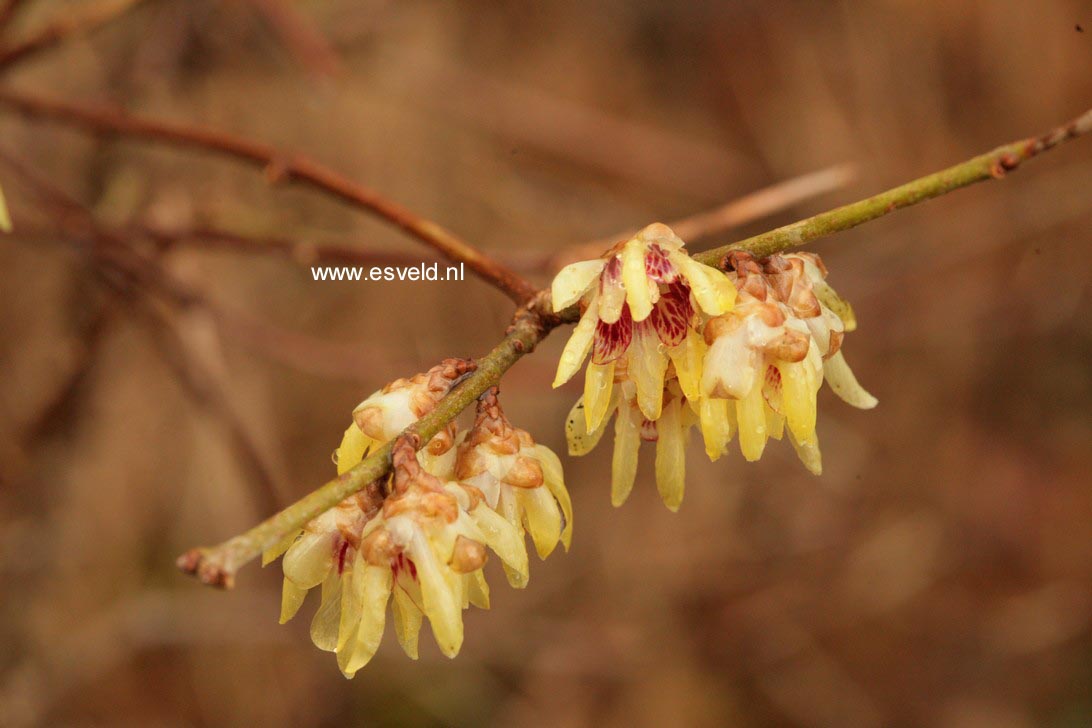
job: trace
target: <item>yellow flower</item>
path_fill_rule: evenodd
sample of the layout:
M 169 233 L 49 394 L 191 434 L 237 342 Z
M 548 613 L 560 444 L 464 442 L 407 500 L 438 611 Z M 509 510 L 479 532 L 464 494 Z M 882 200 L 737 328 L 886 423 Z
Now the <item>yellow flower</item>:
M 463 641 L 462 611 L 471 604 L 488 609 L 489 591 L 482 572 L 488 545 L 514 573 L 527 575 L 527 556 L 522 537 L 512 525 L 488 507 L 478 489 L 451 482 L 444 483 L 421 468 L 411 443 L 405 439 L 395 444 L 393 490 L 378 511 L 369 512 L 364 505 L 377 500 L 358 493 L 311 522 L 285 552 L 281 623 L 295 616 L 309 590 L 321 584 L 321 602 L 311 624 L 311 638 L 318 648 L 336 653 L 340 670 L 350 678 L 374 656 L 384 631 L 388 601 L 391 605 L 397 639 L 410 658 L 417 659 L 419 630 L 426 616 L 442 653 L 454 658 Z
M 433 409 L 459 379 L 474 368 L 473 362 L 460 359 L 446 359 L 438 365 L 411 378 L 395 380 L 360 403 L 353 411 L 353 422 L 346 430 L 335 457 L 339 475 L 346 472 L 363 460 L 371 449 L 390 440 Z M 429 472 L 445 480 L 451 479 L 454 467 L 454 424 L 437 434 L 418 454 L 419 459 Z
M 555 312 L 579 302 L 583 313 L 562 353 L 553 387 L 559 387 L 573 377 L 590 353 L 592 358 L 586 369 L 584 412 L 587 431 L 596 431 L 606 416 L 618 368 L 636 385 L 636 402 L 646 419 L 654 421 L 660 417 L 664 384 L 669 364 L 673 364 L 683 392 L 696 399 L 703 343 L 698 328 L 700 315 L 718 316 L 731 309 L 737 293 L 725 274 L 690 258 L 682 242 L 667 226 L 657 223 L 644 228 L 635 237 L 614 247 L 599 259 L 573 263 L 560 271 L 550 287 Z
M 733 432 L 738 430 L 741 451 L 747 460 L 758 460 L 769 437 L 780 439 L 786 431 L 801 460 L 812 472 L 821 473 L 821 461 L 815 428 L 817 392 L 826 376 L 836 394 L 855 407 L 873 408 L 877 401 L 858 384 L 839 350 L 847 327 L 827 301 L 851 318 L 853 312 L 824 281 L 825 271 L 818 257 L 810 254 L 777 255 L 760 262 L 745 254 L 734 254 L 729 261 L 734 269 L 733 278 L 740 297 L 733 311 L 708 320 L 704 332 L 708 350 L 704 357 L 699 413 L 707 453 L 714 461 L 724 452 Z
M 659 419 L 649 420 L 638 405 L 636 387 L 632 381 L 621 381 L 616 389 L 618 394 L 611 401 L 605 418 L 597 430 L 588 430 L 582 413 L 584 398 L 579 399 L 567 419 L 566 431 L 570 455 L 581 456 L 592 450 L 602 437 L 611 414 L 616 413 L 612 470 L 611 500 L 615 507 L 622 505 L 629 496 L 635 480 L 641 442 L 656 442 L 655 473 L 657 488 L 664 503 L 670 510 L 677 511 L 683 498 L 685 483 L 685 450 L 689 429 L 697 422 L 691 406 L 677 379 L 671 379 L 660 393 L 663 401 Z
M 502 411 L 495 386 L 479 399 L 475 423 L 458 449 L 456 476 L 461 483 L 475 487 L 482 493 L 488 506 L 500 514 L 517 529 L 521 537 L 529 531 L 537 552 L 542 560 L 550 555 L 560 541 L 567 551 L 571 543 L 572 509 L 570 497 L 564 485 L 561 463 L 555 454 L 544 446 L 536 444 L 528 432 L 512 426 Z M 527 577 L 508 570 L 508 577 L 513 586 L 523 587 Z

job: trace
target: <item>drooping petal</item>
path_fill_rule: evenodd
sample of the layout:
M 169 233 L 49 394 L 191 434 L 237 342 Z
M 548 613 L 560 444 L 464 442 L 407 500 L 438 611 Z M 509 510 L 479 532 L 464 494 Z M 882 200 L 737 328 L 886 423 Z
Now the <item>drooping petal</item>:
M 743 456 L 749 461 L 755 461 L 761 458 L 767 439 L 767 430 L 765 410 L 766 404 L 761 392 L 761 387 L 756 385 L 741 399 L 736 402 L 736 408 L 740 445 Z
M 685 449 L 684 432 L 681 421 L 681 402 L 677 397 L 664 406 L 662 414 L 657 423 L 658 438 L 656 445 L 656 455 L 655 468 L 657 488 L 665 505 L 672 511 L 677 511 L 683 498 L 685 482 Z
M 298 586 L 288 578 L 283 579 L 282 594 L 281 611 L 279 620 L 280 624 L 284 624 L 294 617 L 302 605 L 309 590 Z
M 547 488 L 538 487 L 519 490 L 517 494 L 523 507 L 526 524 L 539 557 L 544 560 L 550 555 L 560 540 L 562 528 L 562 517 L 556 501 Z
M 843 298 L 830 286 L 825 281 L 812 279 L 812 289 L 819 301 L 841 319 L 845 332 L 852 332 L 858 328 L 854 310 L 849 302 Z
M 322 586 L 322 594 L 321 603 L 313 618 L 310 630 L 310 635 L 315 646 L 322 650 L 331 652 L 336 650 L 340 623 L 342 581 L 340 575 L 332 569 Z
M 558 312 L 577 302 L 591 286 L 603 269 L 605 261 L 601 259 L 596 259 L 573 263 L 564 267 L 554 278 L 551 285 L 551 300 L 554 312 Z
M 346 646 L 355 641 L 360 621 L 365 589 L 364 576 L 366 561 L 354 550 L 351 560 L 351 567 L 342 572 L 342 579 L 341 610 L 337 642 L 337 650 L 339 654 L 345 651 Z
M 607 323 L 614 323 L 619 320 L 625 307 L 626 293 L 622 277 L 622 262 L 618 256 L 612 256 L 607 262 L 600 279 L 598 291 L 599 295 L 598 315 L 600 320 Z
M 809 443 L 815 439 L 816 413 L 816 398 L 803 362 L 790 363 L 778 362 L 776 366 L 780 374 L 781 384 L 781 402 L 788 426 L 797 441 L 801 443 Z
M 646 273 L 645 258 L 645 245 L 635 237 L 626 243 L 621 253 L 622 269 L 622 277 L 632 318 L 636 323 L 645 320 L 651 313 L 655 294 L 651 291 L 658 291 L 654 282 L 650 281 Z
M 274 561 L 288 550 L 302 532 L 302 530 L 295 530 L 287 535 L 275 544 L 264 551 L 263 550 L 261 565 L 263 567 Z
M 375 442 L 370 438 L 353 422 L 345 431 L 341 443 L 336 452 L 336 463 L 338 474 L 343 474 L 362 461 L 368 449 Z
M 482 609 L 490 609 L 490 591 L 482 569 L 479 569 L 465 576 L 468 596 L 470 603 Z
M 323 582 L 333 567 L 335 535 L 327 532 L 317 533 L 306 532 L 286 551 L 282 566 L 285 576 L 293 581 L 299 587 L 309 589 Z
M 339 652 L 339 665 L 346 676 L 350 678 L 370 661 L 378 649 L 384 629 L 387 607 L 392 587 L 392 572 L 388 567 L 366 564 L 359 575 L 353 575 L 363 586 L 358 627 L 351 644 L 345 649 Z
M 702 363 L 707 347 L 701 335 L 691 328 L 681 343 L 667 350 L 668 355 L 674 365 L 679 384 L 686 398 L 692 403 L 697 403 L 701 397 Z
M 729 400 L 713 398 L 703 398 L 700 402 L 700 426 L 702 433 L 706 452 L 711 461 L 715 461 L 723 455 L 729 441 L 731 432 L 729 417 Z M 734 412 L 734 401 L 732 409 Z
M 560 506 L 565 523 L 560 539 L 566 551 L 570 548 L 573 522 L 573 513 L 571 497 L 565 486 L 561 461 L 553 451 L 542 445 L 536 445 L 536 453 L 543 468 L 545 484 Z
M 587 357 L 592 345 L 597 322 L 596 305 L 597 299 L 593 297 L 591 302 L 574 329 L 561 354 L 555 379 L 552 386 L 556 388 L 567 382 L 578 370 Z
M 629 406 L 624 405 L 619 408 L 615 424 L 615 440 L 612 461 L 612 482 L 611 503 L 616 507 L 622 505 L 629 496 L 635 481 L 640 441 L 638 414 Z
M 606 413 L 599 428 L 589 432 L 587 428 L 587 421 L 584 411 L 585 406 L 583 396 L 577 400 L 566 419 L 566 437 L 569 456 L 581 456 L 587 454 L 597 445 L 606 429 L 603 424 L 617 405 L 618 396 L 616 389 L 612 388 L 612 392 Z
M 429 620 L 434 637 L 442 653 L 449 658 L 456 656 L 463 642 L 463 630 L 460 601 L 444 573 L 440 563 L 423 533 L 415 532 L 410 545 L 407 550 L 416 566 L 418 580 L 421 586 L 423 609 Z
M 526 585 L 528 577 L 528 558 L 524 541 L 517 529 L 502 515 L 487 506 L 480 505 L 468 514 L 480 530 L 487 546 L 493 550 L 504 563 L 517 577 L 517 583 L 511 584 L 517 588 L 521 588 Z
M 823 367 L 825 378 L 836 395 L 852 406 L 861 409 L 872 409 L 879 403 L 876 398 L 861 387 L 852 371 L 846 362 L 842 352 L 838 351 L 824 362 Z
M 822 475 L 822 460 L 817 437 L 813 437 L 812 441 L 805 443 L 799 443 L 790 430 L 789 438 L 800 460 L 811 473 L 817 476 Z
M 593 432 L 602 429 L 602 425 L 610 404 L 613 385 L 615 366 L 614 362 L 604 365 L 593 363 L 587 365 L 584 398 L 585 405 L 584 412 L 586 431 Z
M 396 637 L 407 656 L 414 660 L 418 660 L 418 650 L 419 634 L 423 619 L 423 613 L 419 607 L 401 587 L 395 586 L 393 593 L 393 607 L 392 611 Z
M 654 421 L 659 418 L 662 406 L 664 381 L 668 360 L 661 344 L 651 325 L 646 323 L 636 326 L 634 338 L 630 348 L 628 372 L 636 385 L 638 406 L 647 419 Z

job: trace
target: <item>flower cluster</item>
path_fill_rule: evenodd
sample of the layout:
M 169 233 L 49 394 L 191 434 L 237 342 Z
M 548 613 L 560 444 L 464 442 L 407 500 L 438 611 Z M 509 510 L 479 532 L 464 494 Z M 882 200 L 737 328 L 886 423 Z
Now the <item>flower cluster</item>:
M 816 255 L 799 253 L 758 260 L 743 252 L 728 256 L 726 273 L 690 259 L 681 240 L 667 227 L 657 222 L 607 252 L 601 259 L 575 263 L 558 272 L 551 289 L 555 312 L 579 303 L 582 315 L 560 358 L 555 388 L 572 378 L 590 353 L 583 395 L 571 411 L 566 427 L 570 455 L 582 455 L 594 448 L 604 433 L 606 420 L 616 412 L 611 502 L 620 506 L 633 487 L 641 441 L 656 442 L 656 483 L 666 506 L 675 511 L 682 501 L 685 477 L 685 446 L 690 427 L 699 424 L 710 459 L 719 459 L 737 431 L 744 458 L 758 460 L 768 439 L 788 436 L 806 467 L 818 475 L 821 465 L 816 432 L 816 396 L 824 378 L 847 403 L 862 408 L 874 407 L 877 401 L 860 387 L 840 352 L 844 333 L 856 328 L 852 310 L 825 282 L 826 269 Z
M 340 670 L 350 678 L 374 656 L 383 634 L 389 604 L 397 640 L 409 657 L 417 659 L 419 632 L 426 617 L 440 650 L 449 657 L 457 655 L 463 640 L 462 611 L 470 606 L 489 608 L 489 588 L 483 572 L 488 548 L 500 558 L 512 586 L 525 587 L 529 576 L 525 532 L 529 532 L 538 553 L 544 559 L 560 541 L 568 550 L 572 525 L 571 505 L 558 456 L 509 423 L 501 409 L 494 389 L 481 398 L 474 427 L 458 434 L 453 425 L 416 453 L 416 435 L 401 436 L 394 442 L 390 483 L 373 483 L 320 516 L 265 555 L 265 563 L 284 553 L 281 623 L 294 617 L 310 588 L 321 587 L 321 603 L 311 623 L 311 638 L 318 648 L 335 652 Z M 393 383 L 361 403 L 335 457 L 341 473 L 359 462 L 370 447 L 394 435 L 427 413 L 470 365 L 450 359 L 425 374 Z

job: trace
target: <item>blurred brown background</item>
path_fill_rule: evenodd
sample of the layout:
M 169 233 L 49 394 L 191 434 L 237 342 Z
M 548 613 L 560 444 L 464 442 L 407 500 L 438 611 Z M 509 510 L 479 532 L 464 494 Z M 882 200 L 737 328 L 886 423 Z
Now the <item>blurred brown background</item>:
M 389 379 L 425 369 L 444 356 L 483 354 L 506 326 L 511 305 L 483 283 L 320 283 L 292 259 L 183 244 L 159 247 L 161 265 L 207 299 L 182 309 L 109 294 L 80 235 L 56 231 L 61 219 L 29 177 L 84 204 L 104 225 L 183 230 L 212 227 L 250 236 L 345 244 L 432 260 L 431 253 L 379 222 L 316 193 L 268 185 L 256 171 L 204 154 L 91 135 L 0 110 L 0 152 L 24 166 L 0 165 L 16 228 L 0 245 L 0 724 L 280 725 L 379 724 L 509 725 L 1080 726 L 1092 724 L 1092 483 L 1089 282 L 1092 259 L 1092 140 L 1076 140 L 998 183 L 979 185 L 813 245 L 831 268 L 830 281 L 857 306 L 861 328 L 846 339 L 847 357 L 881 407 L 860 413 L 823 392 L 819 425 L 827 472 L 814 479 L 780 443 L 755 465 L 733 455 L 712 466 L 692 440 L 687 496 L 677 516 L 662 508 L 652 483 L 649 447 L 630 503 L 609 507 L 609 441 L 587 459 L 564 459 L 577 513 L 573 551 L 534 564 L 529 589 L 513 592 L 492 564 L 493 610 L 466 613 L 467 642 L 452 662 L 426 636 L 419 663 L 406 660 L 389 633 L 375 661 L 349 683 L 307 637 L 308 616 L 278 627 L 279 569 L 246 568 L 234 592 L 212 592 L 174 571 L 178 552 L 237 533 L 330 477 L 332 452 L 355 404 Z M 855 164 L 852 184 L 694 245 L 708 247 L 871 193 L 1076 116 L 1092 99 L 1092 5 L 1081 0 L 809 2 L 384 2 L 380 0 L 145 0 L 105 25 L 2 71 L 9 87 L 70 100 L 115 102 L 146 115 L 212 126 L 310 154 L 517 263 L 658 219 L 671 220 L 831 164 Z M 562 453 L 562 420 L 580 388 L 548 389 L 565 334 L 559 331 L 504 379 L 510 417 Z M 9 44 L 92 2 L 26 1 L 2 33 Z

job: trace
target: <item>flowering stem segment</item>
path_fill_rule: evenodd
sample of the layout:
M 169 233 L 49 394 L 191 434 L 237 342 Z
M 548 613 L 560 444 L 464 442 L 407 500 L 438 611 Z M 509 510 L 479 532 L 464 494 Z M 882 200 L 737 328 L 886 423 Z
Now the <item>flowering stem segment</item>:
M 984 180 L 1001 177 L 1027 159 L 1092 130 L 1092 109 L 1078 118 L 1043 135 L 1021 140 L 880 194 L 693 257 L 702 263 L 722 267 L 729 252 L 746 251 L 757 257 L 765 257 L 818 238 L 853 227 L 897 210 Z M 390 468 L 391 443 L 387 443 L 369 456 L 362 463 L 252 529 L 213 548 L 193 549 L 177 559 L 179 567 L 185 572 L 197 575 L 204 583 L 225 587 L 232 586 L 235 572 L 278 541 L 344 499 L 384 476 Z M 478 369 L 448 394 L 433 411 L 407 430 L 420 437 L 418 444 L 427 441 L 486 390 L 499 382 L 502 374 L 560 324 L 576 322 L 580 312 L 575 305 L 557 314 L 550 313 L 549 288 L 527 297 L 506 337 L 488 354 L 477 361 Z M 22 106 L 9 92 L 0 91 L 0 102 Z M 377 499 L 384 496 L 378 489 L 371 489 Z M 108 124 L 101 128 L 118 130 Z
M 116 134 L 155 141 L 178 147 L 199 148 L 262 167 L 270 182 L 293 181 L 312 187 L 374 214 L 396 226 L 453 261 L 465 263 L 467 268 L 520 304 L 526 303 L 535 295 L 536 289 L 531 283 L 496 259 L 463 240 L 450 231 L 395 202 L 306 156 L 284 153 L 269 145 L 207 128 L 149 119 L 129 114 L 115 108 L 90 106 L 52 99 L 0 88 L 0 105 L 11 107 L 24 114 L 84 128 L 101 134 Z
M 392 441 L 381 446 L 359 464 L 253 528 L 214 547 L 192 549 L 178 558 L 177 565 L 184 572 L 195 575 L 204 583 L 231 589 L 236 571 L 287 535 L 385 475 L 391 466 Z M 487 354 L 476 361 L 477 368 L 445 396 L 432 411 L 406 430 L 405 435 L 415 439 L 417 447 L 428 441 L 483 393 L 498 382 L 503 374 L 520 358 L 531 350 L 561 319 L 544 317 L 525 311 L 512 325 L 504 339 Z M 367 492 L 375 499 L 377 508 L 385 496 L 381 488 L 372 488 Z
M 726 255 L 734 251 L 747 251 L 758 257 L 765 257 L 825 236 L 852 228 L 895 211 L 945 194 L 981 181 L 1001 178 L 1025 161 L 1066 141 L 1092 131 L 1092 108 L 1075 119 L 1040 136 L 1028 138 L 1004 145 L 986 153 L 860 201 L 849 204 L 731 244 L 694 255 L 700 262 L 721 267 Z

